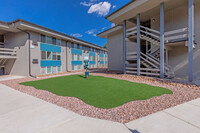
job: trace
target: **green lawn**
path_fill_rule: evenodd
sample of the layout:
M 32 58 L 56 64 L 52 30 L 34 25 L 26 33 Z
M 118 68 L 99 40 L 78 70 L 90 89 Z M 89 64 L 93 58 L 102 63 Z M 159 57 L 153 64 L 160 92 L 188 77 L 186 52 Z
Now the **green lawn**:
M 154 96 L 159 96 L 165 94 L 172 94 L 172 91 L 164 88 L 152 86 L 146 85 L 148 84 L 135 83 L 123 80 L 116 79 L 99 76 L 92 76 L 91 75 L 89 79 L 85 79 L 83 75 L 74 75 L 70 76 L 67 76 L 52 78 L 41 80 L 29 82 L 19 83 L 26 86 L 32 86 L 36 88 L 37 89 L 46 90 L 51 92 L 57 95 L 63 96 L 76 97 L 82 100 L 86 103 L 93 106 L 106 109 L 107 108 L 111 108 L 119 106 L 124 104 L 130 101 L 139 100 L 143 100 L 148 99 Z

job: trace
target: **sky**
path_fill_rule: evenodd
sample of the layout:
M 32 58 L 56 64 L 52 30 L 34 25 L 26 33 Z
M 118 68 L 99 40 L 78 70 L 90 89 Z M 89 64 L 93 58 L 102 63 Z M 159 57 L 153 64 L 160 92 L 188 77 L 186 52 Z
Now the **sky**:
M 83 40 L 96 44 L 100 46 L 104 46 L 106 44 L 107 40 L 98 37 L 95 35 L 107 29 L 111 28 L 113 24 L 106 20 L 104 17 L 116 10 L 130 1 L 131 0 L 0 0 L 0 11 L 1 9 L 0 17 L 0 21 L 9 22 L 19 18 L 51 29 Z

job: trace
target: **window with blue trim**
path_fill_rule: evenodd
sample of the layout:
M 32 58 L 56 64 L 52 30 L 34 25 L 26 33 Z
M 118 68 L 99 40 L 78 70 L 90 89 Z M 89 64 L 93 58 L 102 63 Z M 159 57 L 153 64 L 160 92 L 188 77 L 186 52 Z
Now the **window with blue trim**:
M 71 54 L 72 66 L 72 70 L 79 70 L 83 69 L 82 63 L 83 65 L 82 49 L 81 51 L 82 47 L 81 45 L 73 44 L 72 46 L 73 48 L 71 50 Z
M 44 43 L 56 45 L 60 46 L 61 44 L 61 40 L 54 37 L 47 36 L 45 35 L 41 35 L 41 42 Z
M 40 44 L 41 56 L 41 64 L 40 62 L 41 69 L 41 73 L 42 75 L 46 74 L 57 73 L 62 71 L 61 68 L 61 47 L 47 44 L 42 43 Z

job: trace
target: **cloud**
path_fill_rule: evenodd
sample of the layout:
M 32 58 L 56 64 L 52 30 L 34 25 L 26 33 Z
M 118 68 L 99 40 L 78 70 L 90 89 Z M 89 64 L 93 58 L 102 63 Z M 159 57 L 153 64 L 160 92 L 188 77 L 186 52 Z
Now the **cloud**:
M 95 2 L 98 0 L 91 0 L 88 2 L 84 1 L 79 3 L 81 4 L 81 5 L 89 7 L 90 6 Z
M 102 30 L 106 29 L 108 27 L 103 27 Z
M 74 33 L 76 34 L 71 34 L 71 36 L 79 38 L 83 36 L 83 35 L 79 33 Z
M 85 0 L 84 2 L 80 2 L 80 4 L 84 6 L 88 6 L 88 7 L 92 5 L 94 3 L 87 3 Z
M 112 22 L 111 27 L 114 27 L 116 25 L 113 23 Z
M 115 9 L 116 7 L 116 5 L 114 5 L 113 4 L 112 9 Z
M 91 5 L 91 6 L 88 11 L 89 14 L 94 13 L 96 13 L 101 16 L 106 16 L 109 12 L 111 7 L 111 3 L 104 1 L 106 2 L 102 2 L 95 4 Z
M 91 35 L 96 36 L 96 35 L 98 32 L 98 30 L 96 29 L 92 29 L 87 31 L 84 33 Z

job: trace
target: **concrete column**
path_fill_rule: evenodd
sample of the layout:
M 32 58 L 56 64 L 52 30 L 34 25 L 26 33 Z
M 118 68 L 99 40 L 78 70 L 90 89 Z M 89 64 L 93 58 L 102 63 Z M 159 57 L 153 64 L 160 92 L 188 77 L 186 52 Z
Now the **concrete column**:
M 140 64 L 141 66 L 140 52 L 140 14 L 138 14 L 137 17 L 137 74 L 139 77 L 140 73 L 140 66 L 141 68 Z
M 193 51 L 194 35 L 194 5 L 193 0 L 189 0 L 189 10 L 188 25 L 189 30 L 188 37 L 189 38 L 188 45 L 188 69 L 189 67 L 188 74 L 188 78 L 191 83 L 193 80 Z
M 126 73 L 126 20 L 124 20 L 123 29 L 123 58 L 124 64 L 123 62 L 124 66 L 123 65 L 124 69 L 124 71 L 123 69 L 125 75 Z
M 168 49 L 166 49 L 166 58 L 165 56 L 166 60 L 165 58 L 166 62 L 165 62 L 168 66 Z
M 164 46 L 165 48 L 164 43 L 164 3 L 161 3 L 160 6 L 160 77 L 163 78 L 164 78 L 165 74 L 164 68 L 165 70 L 164 65 L 165 65 L 164 62 Z

